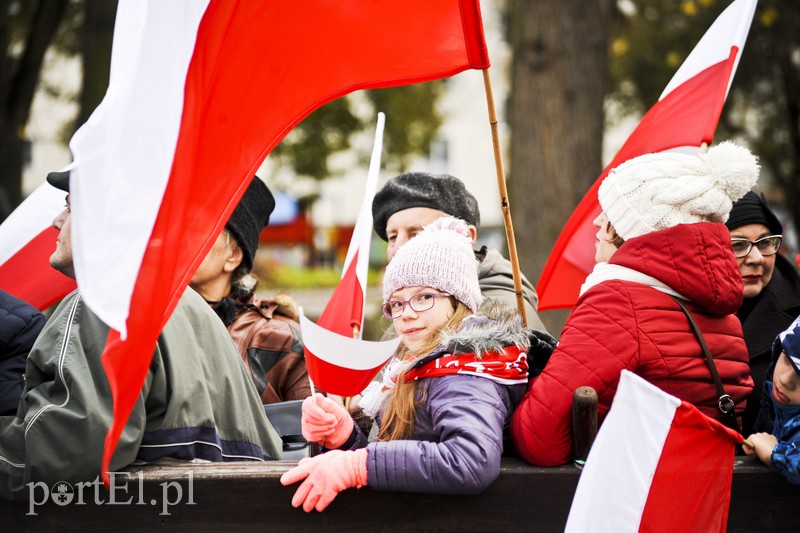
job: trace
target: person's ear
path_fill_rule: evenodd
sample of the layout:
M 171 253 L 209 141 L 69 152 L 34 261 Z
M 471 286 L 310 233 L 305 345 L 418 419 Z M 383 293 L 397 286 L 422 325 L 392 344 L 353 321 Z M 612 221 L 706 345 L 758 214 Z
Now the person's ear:
M 473 225 L 467 225 L 468 229 L 470 238 L 474 246 L 475 242 L 476 244 L 477 236 L 477 228 Z
M 228 247 L 223 268 L 223 272 L 233 272 L 242 262 L 244 253 L 241 247 L 232 242 L 230 246 Z

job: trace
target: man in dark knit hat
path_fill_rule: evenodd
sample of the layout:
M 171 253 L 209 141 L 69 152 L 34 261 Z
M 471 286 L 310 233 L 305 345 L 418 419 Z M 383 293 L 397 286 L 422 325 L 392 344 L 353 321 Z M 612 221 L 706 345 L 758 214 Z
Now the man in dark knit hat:
M 731 234 L 732 244 L 744 285 L 743 303 L 736 315 L 741 322 L 750 360 L 750 367 L 755 386 L 748 400 L 742 422 L 744 435 L 750 435 L 759 412 L 763 386 L 772 357 L 772 344 L 777 335 L 789 327 L 800 312 L 800 277 L 791 262 L 778 252 L 781 247 L 783 228 L 777 216 L 772 212 L 763 196 L 751 191 L 734 204 L 726 224 Z
M 376 233 L 388 243 L 387 260 L 391 261 L 397 250 L 422 230 L 424 226 L 443 216 L 454 216 L 468 223 L 473 244 L 475 243 L 480 225 L 480 215 L 476 198 L 467 191 L 462 181 L 448 174 L 434 174 L 422 172 L 413 172 L 399 175 L 389 180 L 375 196 L 372 205 L 373 223 Z M 511 264 L 496 250 L 484 246 L 474 253 L 479 262 L 479 281 L 482 294 L 488 301 L 500 301 L 512 307 L 517 307 Z M 536 312 L 538 297 L 532 285 L 523 275 L 521 279 L 529 328 L 544 331 L 545 328 Z
M 260 233 L 267 225 L 275 204 L 274 197 L 261 179 L 255 176 L 212 248 L 195 273 L 190 284 L 212 307 L 225 324 L 251 375 L 264 404 L 303 399 L 310 395 L 310 385 L 305 364 L 304 354 L 297 317 L 297 305 L 288 295 L 279 295 L 274 299 L 255 299 L 257 279 L 252 273 L 253 263 L 258 246 Z

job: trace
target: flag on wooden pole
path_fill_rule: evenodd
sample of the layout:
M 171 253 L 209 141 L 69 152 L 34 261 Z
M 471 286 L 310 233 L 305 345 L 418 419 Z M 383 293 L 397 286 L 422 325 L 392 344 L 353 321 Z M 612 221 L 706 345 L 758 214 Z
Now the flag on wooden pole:
M 594 245 L 596 230 L 591 223 L 601 211 L 597 197 L 597 190 L 609 171 L 630 159 L 644 154 L 666 151 L 681 151 L 697 153 L 703 144 L 711 144 L 754 14 L 757 0 L 735 0 L 715 21 L 684 62 L 665 89 L 658 101 L 648 112 L 611 162 L 605 169 L 577 207 L 565 225 L 546 263 L 537 286 L 540 311 L 573 307 L 578 298 L 580 286 L 594 266 Z
M 76 163 L 71 176 L 73 203 L 73 244 L 77 279 L 87 305 L 112 328 L 103 358 L 114 400 L 114 420 L 106 440 L 103 475 L 148 370 L 157 338 L 190 278 L 214 242 L 264 158 L 289 131 L 314 109 L 353 90 L 410 84 L 450 76 L 467 69 L 483 69 L 489 66 L 478 0 L 429 0 L 350 2 L 275 0 L 268 2 L 217 0 L 166 2 L 159 0 L 121 0 L 117 12 L 109 89 L 104 100 L 70 143 Z

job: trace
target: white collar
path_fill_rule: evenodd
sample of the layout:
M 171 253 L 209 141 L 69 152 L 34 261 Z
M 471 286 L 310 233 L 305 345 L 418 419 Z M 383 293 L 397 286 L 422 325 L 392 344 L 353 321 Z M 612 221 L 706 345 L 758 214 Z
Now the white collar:
M 580 290 L 581 296 L 592 287 L 606 281 L 615 280 L 620 280 L 633 282 L 648 286 L 665 293 L 688 301 L 689 299 L 675 291 L 673 289 L 654 277 L 650 276 L 624 266 L 603 262 L 599 262 L 595 266 L 592 271 L 587 277 Z

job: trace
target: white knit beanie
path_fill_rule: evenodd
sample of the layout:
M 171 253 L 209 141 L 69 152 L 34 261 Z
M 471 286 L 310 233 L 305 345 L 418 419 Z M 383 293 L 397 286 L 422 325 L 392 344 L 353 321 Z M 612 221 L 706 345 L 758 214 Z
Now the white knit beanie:
M 418 286 L 430 287 L 451 295 L 475 313 L 483 300 L 478 281 L 478 262 L 475 257 L 467 225 L 464 221 L 453 217 L 442 217 L 429 224 L 421 232 L 399 249 L 387 267 L 384 275 L 383 290 L 383 302 L 387 302 L 393 293 L 402 288 Z
M 755 185 L 759 174 L 757 159 L 745 148 L 730 142 L 725 142 L 697 155 L 674 153 L 657 153 L 644 155 L 631 159 L 612 170 L 600 186 L 598 192 L 599 203 L 619 236 L 626 240 L 651 232 L 661 230 L 685 223 L 710 222 L 725 222 L 733 204 Z

